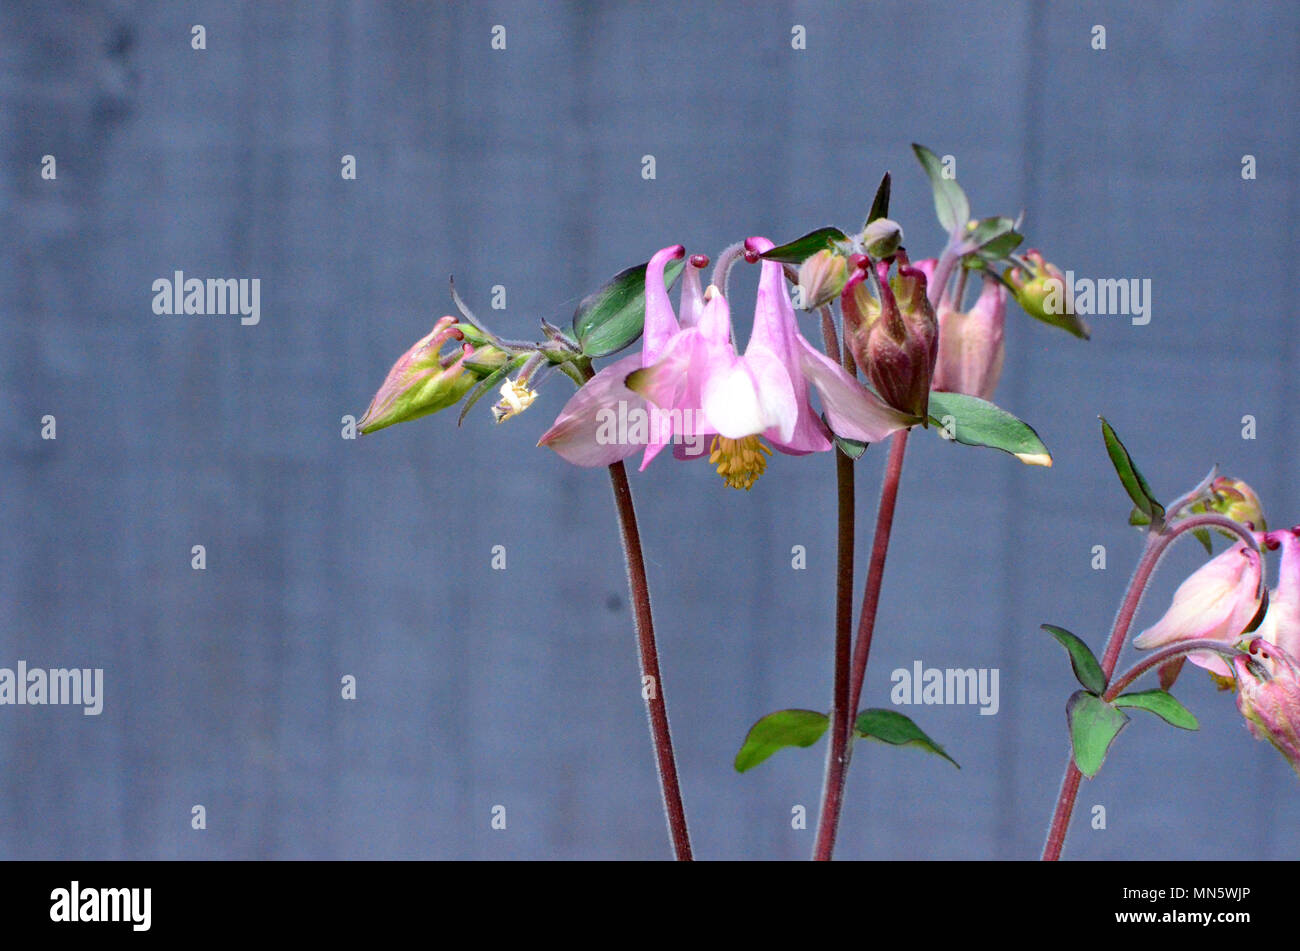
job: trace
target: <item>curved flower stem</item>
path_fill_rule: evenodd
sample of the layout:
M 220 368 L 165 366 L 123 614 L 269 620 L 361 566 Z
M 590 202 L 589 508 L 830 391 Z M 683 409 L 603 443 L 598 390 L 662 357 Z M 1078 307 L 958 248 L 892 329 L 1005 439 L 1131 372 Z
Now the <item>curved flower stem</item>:
M 1104 677 L 1109 684 L 1141 599 L 1157 565 L 1174 540 L 1187 532 L 1200 528 L 1216 527 L 1235 533 L 1250 547 L 1258 552 L 1258 544 L 1248 528 L 1222 515 L 1208 513 L 1189 516 L 1167 526 L 1163 531 L 1149 533 L 1145 547 L 1115 620 L 1101 662 Z M 1043 861 L 1056 861 L 1060 857 L 1082 776 L 1071 755 L 1067 765 L 1042 856 Z
M 693 858 L 672 745 L 655 640 L 648 583 L 631 491 L 624 464 L 621 460 L 609 465 L 610 475 L 627 567 L 629 588 L 633 602 L 643 686 L 665 811 L 675 855 L 678 861 L 689 861 Z
M 746 252 L 746 242 L 742 241 L 733 244 L 724 249 L 719 255 L 713 271 L 710 283 L 716 286 L 723 292 L 723 296 L 729 299 L 729 278 L 732 267 Z
M 852 621 L 855 537 L 855 490 L 854 461 L 837 448 L 834 452 L 835 457 L 837 492 L 837 551 L 833 695 L 830 716 L 830 739 L 823 782 L 822 805 L 814 856 L 821 858 L 823 835 L 828 833 L 833 848 L 834 828 L 827 830 L 826 819 L 831 814 L 838 816 L 848 762 L 848 732 L 842 725 L 850 720 L 852 708 L 849 703 L 849 675 L 852 645 Z M 825 306 L 821 310 L 824 344 L 828 353 L 839 356 L 842 363 L 853 360 L 840 349 L 830 308 Z
M 853 726 L 853 714 L 860 701 L 876 618 L 904 457 L 909 430 L 903 429 L 893 434 L 877 517 L 872 551 L 853 653 L 848 702 L 839 721 L 831 724 L 833 741 L 837 733 L 845 746 L 844 762 L 836 783 L 824 789 L 814 859 L 829 862 L 833 852 L 851 752 L 848 746 Z
M 1143 674 L 1169 662 L 1196 652 L 1213 651 L 1229 659 L 1241 652 L 1234 647 L 1223 642 L 1207 639 L 1194 639 L 1177 644 L 1144 658 L 1108 686 L 1102 698 L 1108 702 L 1112 701 Z

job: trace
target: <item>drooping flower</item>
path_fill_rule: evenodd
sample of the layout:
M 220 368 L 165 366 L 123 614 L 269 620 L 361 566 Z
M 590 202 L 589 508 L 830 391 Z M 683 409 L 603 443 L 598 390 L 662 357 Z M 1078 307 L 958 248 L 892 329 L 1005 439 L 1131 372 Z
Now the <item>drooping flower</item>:
M 641 356 L 626 358 L 600 372 L 575 395 L 540 444 L 553 446 L 568 460 L 584 465 L 607 464 L 610 453 L 592 449 L 599 423 L 631 394 L 671 420 L 671 427 L 650 426 L 642 468 L 670 441 L 677 443 L 675 454 L 689 459 L 703 455 L 702 438 L 713 437 L 707 454 L 729 486 L 748 489 L 765 469 L 768 450 L 763 440 L 786 454 L 799 454 L 829 450 L 833 444 L 809 400 L 810 388 L 817 389 L 834 432 L 870 443 L 917 421 L 889 408 L 801 336 L 780 263 L 763 261 L 752 334 L 743 355 L 736 350 L 728 301 L 714 285 L 698 295 L 688 282 L 683 287 L 683 320 L 677 325 L 664 291 L 662 301 L 649 290 L 656 286 L 653 258 L 647 276 L 645 345 Z M 774 246 L 765 238 L 752 238 L 746 244 L 757 255 Z M 694 442 L 695 452 L 681 447 Z
M 478 380 L 505 362 L 506 354 L 488 345 L 477 350 L 463 341 L 464 335 L 456 326 L 456 318 L 444 315 L 431 332 L 415 344 L 395 362 L 357 426 L 362 433 L 370 433 L 397 423 L 412 420 L 456 404 Z M 462 344 L 444 355 L 443 347 L 451 343 Z
M 1238 688 L 1237 703 L 1251 733 L 1258 739 L 1269 741 L 1300 774 L 1300 668 L 1292 655 L 1281 647 L 1257 636 L 1247 644 L 1247 653 L 1234 656 L 1233 662 Z
M 1213 639 L 1230 645 L 1236 643 L 1258 612 L 1261 600 L 1261 563 L 1259 553 L 1241 541 L 1202 566 L 1179 586 L 1166 613 L 1156 624 L 1142 632 L 1133 643 L 1140 649 L 1155 648 L 1193 639 Z M 1188 655 L 1188 659 L 1222 678 L 1230 677 L 1228 665 L 1218 653 L 1199 652 Z
M 686 250 L 679 244 L 659 250 L 647 264 L 645 286 L 645 311 L 641 352 L 624 357 L 599 371 L 570 398 L 549 430 L 540 439 L 538 445 L 549 446 L 569 462 L 582 466 L 609 465 L 645 447 L 642 469 L 673 436 L 662 432 L 665 420 L 657 414 L 651 419 L 650 405 L 645 397 L 624 385 L 630 374 L 656 363 L 682 328 L 697 325 L 703 308 L 698 271 L 708 263 L 707 258 L 693 257 L 685 269 L 681 293 L 682 322 L 673 311 L 663 277 L 667 262 L 684 256 Z
M 938 354 L 932 385 L 935 390 L 965 394 L 991 401 L 999 381 L 1005 357 L 1004 330 L 1007 294 L 1002 284 L 994 278 L 985 277 L 981 294 L 970 311 L 962 312 L 948 306 L 941 306 L 938 314 L 939 332 Z

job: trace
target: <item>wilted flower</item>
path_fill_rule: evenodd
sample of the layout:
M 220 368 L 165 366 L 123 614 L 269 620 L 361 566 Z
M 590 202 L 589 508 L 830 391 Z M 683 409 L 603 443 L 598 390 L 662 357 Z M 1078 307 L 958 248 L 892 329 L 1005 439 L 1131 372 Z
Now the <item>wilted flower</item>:
M 436 324 L 433 330 L 402 355 L 393 366 L 358 425 L 361 433 L 369 433 L 397 423 L 412 420 L 456 404 L 478 380 L 505 361 L 506 355 L 490 345 L 476 349 L 466 343 L 454 317 L 444 316 Z M 443 354 L 443 346 L 453 343 L 461 345 Z
M 497 423 L 503 422 L 528 408 L 536 400 L 538 393 L 527 386 L 526 382 L 517 379 L 507 381 L 500 389 L 501 398 L 492 408 L 493 417 Z
M 1133 643 L 1140 649 L 1156 648 L 1188 640 L 1205 639 L 1217 640 L 1229 645 L 1236 643 L 1258 612 L 1261 600 L 1261 564 L 1259 552 L 1240 542 L 1208 562 L 1186 579 L 1175 592 L 1170 608 L 1157 623 L 1140 634 Z M 1221 656 L 1212 652 L 1197 652 L 1187 656 L 1192 662 L 1224 678 L 1230 675 L 1228 666 Z

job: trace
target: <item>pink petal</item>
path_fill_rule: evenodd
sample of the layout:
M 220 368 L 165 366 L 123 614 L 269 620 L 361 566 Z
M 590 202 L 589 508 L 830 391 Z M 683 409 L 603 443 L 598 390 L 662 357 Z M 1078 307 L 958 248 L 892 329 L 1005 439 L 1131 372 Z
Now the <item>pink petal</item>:
M 832 431 L 843 437 L 869 443 L 880 442 L 895 431 L 913 425 L 920 421 L 888 406 L 840 367 L 805 340 L 800 339 L 800 365 L 806 377 L 819 394 Z
M 616 419 L 621 401 L 629 412 L 636 408 L 644 409 L 646 400 L 624 387 L 626 376 L 640 367 L 641 354 L 632 354 L 606 367 L 580 388 L 566 404 L 552 426 L 540 439 L 538 445 L 548 446 L 572 464 L 589 467 L 608 465 L 633 453 L 639 447 L 634 444 L 621 444 L 616 440 L 606 439 L 610 432 L 610 413 Z
M 643 366 L 656 361 L 669 339 L 680 330 L 677 318 L 673 311 L 664 282 L 664 272 L 667 262 L 684 256 L 685 250 L 680 244 L 661 249 L 654 254 L 648 263 L 645 280 L 645 314 L 643 334 Z

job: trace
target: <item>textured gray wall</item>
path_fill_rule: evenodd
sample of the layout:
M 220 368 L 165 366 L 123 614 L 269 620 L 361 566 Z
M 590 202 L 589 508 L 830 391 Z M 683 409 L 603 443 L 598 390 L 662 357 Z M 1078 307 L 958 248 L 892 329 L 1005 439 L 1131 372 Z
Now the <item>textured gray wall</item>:
M 1001 669 L 1002 712 L 939 706 L 910 711 L 963 765 L 873 745 L 855 759 L 839 852 L 842 857 L 1034 857 L 1040 847 L 1066 753 L 1063 705 L 1073 686 L 1063 652 L 1036 627 L 1053 620 L 1100 644 L 1140 547 L 1096 432 L 1098 412 L 1112 419 L 1163 495 L 1182 492 L 1216 460 L 1260 488 L 1275 523 L 1299 521 L 1295 282 L 1299 6 L 1283 3 L 481 3 L 5 3 L 0 35 L 0 664 L 104 667 L 107 708 L 97 719 L 66 708 L 0 707 L 0 856 L 7 858 L 664 857 L 668 852 L 639 692 L 631 622 L 606 478 L 532 446 L 568 394 L 559 378 L 527 414 L 498 428 L 479 410 L 460 428 L 441 416 L 352 442 L 340 438 L 340 416 L 362 411 L 392 360 L 447 310 L 447 273 L 483 308 L 494 283 L 509 288 L 502 332 L 529 334 L 540 316 L 559 320 L 604 276 L 674 241 L 710 253 L 750 233 L 781 240 L 826 223 L 857 224 L 885 168 L 914 254 L 937 251 L 940 234 L 909 141 L 953 153 L 978 214 L 1026 211 L 1030 241 L 1081 276 L 1151 278 L 1155 311 L 1148 327 L 1100 317 L 1087 345 L 1012 314 L 1001 403 L 1034 423 L 1057 456 L 1054 470 L 1025 469 L 1007 456 L 913 439 L 866 700 L 886 704 L 890 670 L 912 663 Z M 831 459 L 778 459 L 750 494 L 727 491 L 707 468 L 662 460 L 634 479 L 656 599 L 667 694 L 698 856 L 800 858 L 814 834 L 789 827 L 794 803 L 815 814 L 824 750 L 785 752 L 743 777 L 729 764 L 750 722 L 774 708 L 827 706 L 834 538 Z M 1248 737 L 1231 700 L 1194 675 L 1178 689 L 1204 726 L 1192 735 L 1137 718 L 1079 804 L 1108 807 L 1106 832 L 1077 821 L 1066 854 L 1075 857 L 1283 857 L 1300 847 L 1300 789 L 1281 757 Z M 150 284 L 174 271 L 262 279 L 262 322 L 154 316 Z M 1198 556 L 1191 543 L 1176 550 L 1143 609 L 1148 622 Z M 859 465 L 861 533 L 868 534 L 884 453 L 874 448 Z M 489 830 L 489 808 L 507 805 L 508 831 Z M 358 677 L 359 700 L 339 699 L 340 676 Z M 341 154 L 358 156 L 357 181 L 339 178 Z M 808 547 L 808 571 L 790 570 L 791 545 Z M 1108 546 L 1109 570 L 1090 570 L 1092 545 Z M 1258 156 L 1258 180 L 1241 181 L 1242 154 Z M 207 831 L 189 829 L 192 804 L 207 806 Z M 507 26 L 507 51 L 488 48 L 493 24 Z M 508 547 L 508 571 L 489 569 L 494 544 Z M 39 178 L 41 155 L 57 156 L 57 181 Z M 1107 26 L 1108 50 L 1090 49 L 1091 25 Z M 191 545 L 207 546 L 208 570 L 190 569 Z M 39 438 L 42 415 L 57 416 L 58 440 Z M 189 48 L 193 23 L 207 27 L 207 50 Z M 807 50 L 791 50 L 792 25 L 807 27 Z M 1258 418 L 1258 440 L 1239 437 L 1246 413 Z M 645 153 L 657 156 L 657 180 L 640 178 Z

